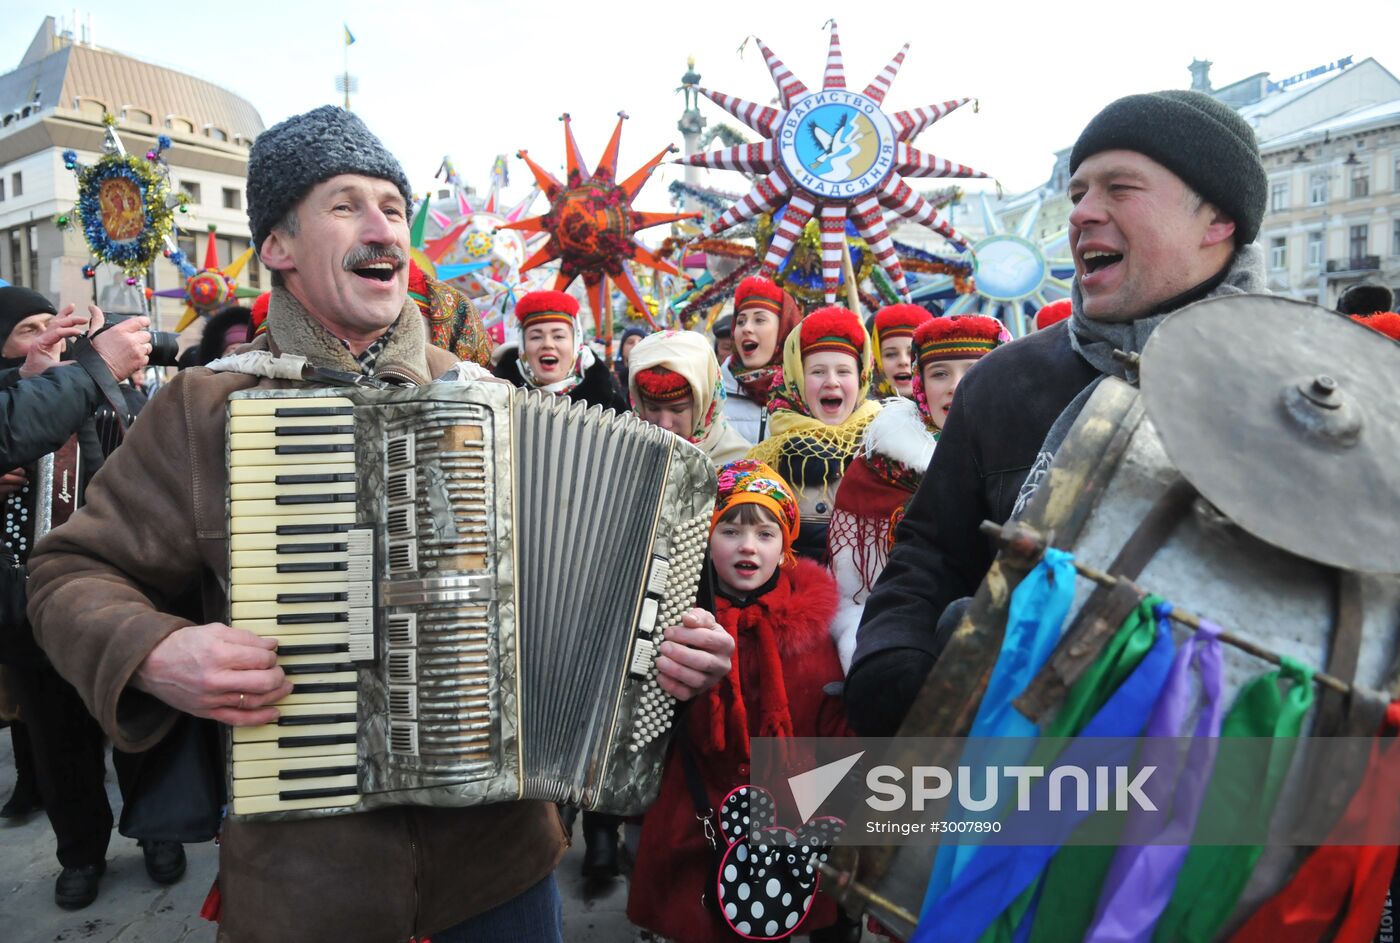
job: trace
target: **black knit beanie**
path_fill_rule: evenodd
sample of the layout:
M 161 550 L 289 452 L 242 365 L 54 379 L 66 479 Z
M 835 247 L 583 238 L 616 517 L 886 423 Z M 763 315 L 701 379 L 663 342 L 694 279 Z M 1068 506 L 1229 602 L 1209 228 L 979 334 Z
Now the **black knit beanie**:
M 12 332 L 25 318 L 38 314 L 57 314 L 56 307 L 42 294 L 29 288 L 18 286 L 0 286 L 0 346 L 4 345 Z
M 1124 97 L 1109 104 L 1090 121 L 1075 144 L 1069 161 L 1072 174 L 1086 158 L 1105 151 L 1121 149 L 1141 153 L 1167 168 L 1208 201 L 1218 207 L 1235 221 L 1237 245 L 1246 245 L 1255 241 L 1265 212 L 1267 180 L 1253 129 L 1232 108 L 1199 91 L 1168 90 Z
M 1339 313 L 1347 315 L 1369 315 L 1393 310 L 1394 302 L 1393 292 L 1387 286 L 1369 283 L 1363 283 L 1351 287 L 1344 291 L 1338 301 L 1337 309 Z
M 385 179 L 397 186 L 405 200 L 409 216 L 414 206 L 409 183 L 398 161 L 354 114 L 336 106 L 324 106 L 287 119 L 259 134 L 250 150 L 247 185 L 248 215 L 253 241 L 258 245 L 309 190 L 321 182 L 341 174 L 354 174 Z

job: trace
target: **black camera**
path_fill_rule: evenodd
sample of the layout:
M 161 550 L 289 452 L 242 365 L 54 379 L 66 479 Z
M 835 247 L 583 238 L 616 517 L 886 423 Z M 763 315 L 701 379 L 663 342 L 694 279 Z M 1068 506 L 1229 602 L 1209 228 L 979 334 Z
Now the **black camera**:
M 152 350 L 148 359 L 149 365 L 164 367 L 177 366 L 179 352 L 178 335 L 172 332 L 152 330 L 148 330 L 151 340 Z M 118 324 L 138 315 L 126 314 L 104 313 L 104 326 L 96 332 L 95 336 Z

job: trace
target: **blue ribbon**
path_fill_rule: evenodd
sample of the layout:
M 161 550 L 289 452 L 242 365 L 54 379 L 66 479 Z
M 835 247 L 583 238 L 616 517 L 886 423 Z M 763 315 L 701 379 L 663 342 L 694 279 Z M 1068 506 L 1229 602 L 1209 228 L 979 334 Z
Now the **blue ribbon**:
M 928 914 L 924 916 L 909 943 L 972 943 L 1041 874 L 1052 855 L 1092 811 L 1080 811 L 1076 808 L 1057 813 L 1050 822 L 1049 842 L 1043 845 L 1021 846 L 1002 845 L 981 847 Z M 1170 633 L 1159 622 L 1154 644 L 1128 678 L 1080 732 L 1080 740 L 1134 737 L 1141 732 L 1169 674 L 1175 649 Z M 1084 766 L 1102 762 L 1102 747 L 1089 746 L 1079 751 L 1072 742 L 1057 760 L 1057 765 L 1076 765 L 1079 753 L 1085 756 Z M 1014 815 L 1007 831 L 1015 827 Z
M 1072 554 L 1056 548 L 1047 548 L 1041 560 L 1013 591 L 1002 647 L 970 732 L 970 738 L 1036 738 L 1037 726 L 1014 708 L 1012 701 L 1027 687 L 1056 648 L 1074 595 L 1075 573 Z M 921 912 L 921 919 L 927 918 L 931 908 L 980 847 L 976 844 L 943 846 L 937 853 Z M 1021 742 L 993 756 L 977 756 L 977 765 L 1015 765 L 1024 760 L 1030 744 Z M 995 809 L 985 814 L 995 818 Z

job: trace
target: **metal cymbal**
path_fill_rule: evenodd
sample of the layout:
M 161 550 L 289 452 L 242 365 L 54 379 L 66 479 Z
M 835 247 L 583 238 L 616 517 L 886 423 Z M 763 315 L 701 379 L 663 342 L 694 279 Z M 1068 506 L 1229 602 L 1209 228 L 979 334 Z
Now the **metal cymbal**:
M 1383 335 L 1318 306 L 1280 297 L 1251 295 L 1206 300 L 1186 307 L 1157 326 L 1143 352 L 1140 365 L 1143 402 L 1171 461 L 1202 496 L 1247 532 L 1295 555 L 1340 568 L 1375 573 L 1400 573 L 1400 409 L 1395 398 L 1400 375 L 1400 346 Z

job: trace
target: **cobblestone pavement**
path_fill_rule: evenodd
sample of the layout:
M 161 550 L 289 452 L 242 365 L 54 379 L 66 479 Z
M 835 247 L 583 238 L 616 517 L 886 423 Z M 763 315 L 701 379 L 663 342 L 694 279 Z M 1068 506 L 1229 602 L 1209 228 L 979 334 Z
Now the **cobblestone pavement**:
M 214 943 L 214 927 L 197 915 L 216 873 L 216 848 L 211 844 L 187 846 L 188 870 L 184 878 L 171 888 L 155 885 L 145 874 L 141 852 L 135 841 L 114 833 L 107 855 L 108 867 L 97 902 L 76 913 L 60 909 L 53 902 L 53 885 L 60 869 L 54 856 L 53 836 L 46 819 L 41 812 L 20 823 L 0 823 L 0 943 Z M 564 904 L 564 939 L 570 943 L 630 943 L 636 932 L 625 919 L 626 883 L 620 879 L 603 887 L 600 893 L 587 900 L 579 871 L 582 853 L 581 837 L 578 847 L 570 849 L 556 874 Z M 0 731 L 0 802 L 9 797 L 14 783 L 13 755 L 8 731 Z M 114 811 L 120 809 L 115 777 L 109 769 L 107 788 Z
M 53 901 L 53 886 L 60 869 L 54 854 L 54 840 L 46 818 L 40 812 L 19 823 L 0 823 L 0 943 L 215 943 L 214 926 L 198 916 L 217 869 L 217 851 L 212 844 L 186 846 L 188 869 L 183 879 L 172 887 L 157 886 L 145 874 L 141 851 L 135 841 L 114 833 L 107 854 L 107 868 L 96 903 L 76 913 L 58 908 Z M 625 919 L 626 883 L 622 878 L 587 890 L 580 872 L 583 850 L 580 826 L 575 826 L 576 845 L 568 851 L 556 873 L 564 908 L 564 940 L 568 943 L 633 943 L 637 930 Z M 14 784 L 13 757 L 9 731 L 0 731 L 0 804 L 9 796 Z M 109 764 L 106 788 L 115 814 L 120 815 L 120 796 Z M 861 939 L 866 943 L 879 939 L 868 932 Z

